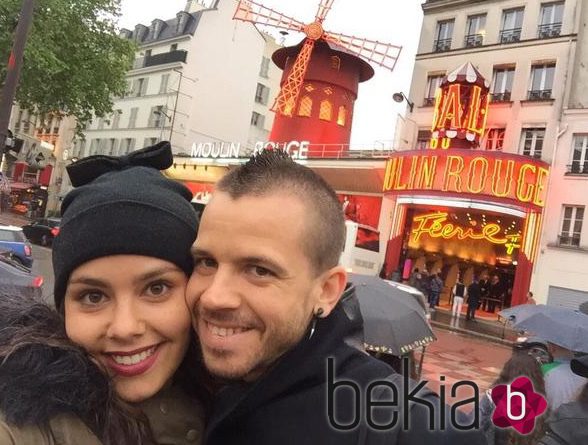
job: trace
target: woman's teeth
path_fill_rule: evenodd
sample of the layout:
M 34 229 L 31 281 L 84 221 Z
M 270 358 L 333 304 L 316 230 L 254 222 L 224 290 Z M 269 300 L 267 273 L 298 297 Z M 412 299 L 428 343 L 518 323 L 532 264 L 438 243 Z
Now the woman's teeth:
M 124 365 L 134 365 L 139 363 L 143 361 L 154 353 L 157 347 L 155 346 L 138 354 L 128 355 L 111 355 L 113 359 L 117 364 Z

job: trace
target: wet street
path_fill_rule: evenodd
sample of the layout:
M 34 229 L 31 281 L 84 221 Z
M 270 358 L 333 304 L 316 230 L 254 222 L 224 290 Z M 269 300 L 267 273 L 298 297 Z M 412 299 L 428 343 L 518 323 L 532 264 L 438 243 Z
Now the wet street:
M 53 286 L 54 280 L 52 263 L 51 258 L 51 249 L 49 248 L 33 245 L 32 249 L 34 261 L 32 271 L 36 274 L 44 277 L 43 290 L 43 297 L 49 302 L 53 303 Z

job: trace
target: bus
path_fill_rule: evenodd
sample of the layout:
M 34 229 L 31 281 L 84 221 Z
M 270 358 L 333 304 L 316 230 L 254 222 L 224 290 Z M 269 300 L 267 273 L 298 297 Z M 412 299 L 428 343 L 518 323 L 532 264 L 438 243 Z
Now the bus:
M 346 237 L 344 250 L 340 258 L 340 264 L 345 267 L 348 272 L 373 276 L 378 276 L 381 270 L 384 259 L 384 253 L 380 251 L 380 234 L 378 230 L 371 226 L 360 224 L 350 220 L 345 221 L 346 231 Z

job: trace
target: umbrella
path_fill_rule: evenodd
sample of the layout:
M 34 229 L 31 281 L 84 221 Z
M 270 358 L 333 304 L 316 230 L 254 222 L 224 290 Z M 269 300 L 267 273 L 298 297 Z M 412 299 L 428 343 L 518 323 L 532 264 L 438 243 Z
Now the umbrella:
M 357 297 L 364 322 L 364 340 L 366 349 L 377 352 L 382 352 L 399 356 L 419 347 L 424 346 L 436 340 L 433 332 L 425 316 L 425 310 L 418 300 L 419 294 L 414 294 L 412 288 L 404 286 L 398 286 L 376 277 L 354 274 L 350 274 L 349 281 L 355 285 Z
M 521 321 L 529 316 L 534 314 L 538 312 L 540 306 L 544 306 L 546 305 L 525 304 L 519 305 L 499 311 L 498 315 L 514 324 L 519 321 Z
M 520 311 L 515 307 L 510 309 L 506 316 L 512 321 L 513 326 L 517 329 L 528 331 L 550 342 L 558 345 L 572 351 L 588 353 L 588 315 L 571 309 L 548 305 L 522 305 Z M 499 314 L 502 316 L 503 311 Z

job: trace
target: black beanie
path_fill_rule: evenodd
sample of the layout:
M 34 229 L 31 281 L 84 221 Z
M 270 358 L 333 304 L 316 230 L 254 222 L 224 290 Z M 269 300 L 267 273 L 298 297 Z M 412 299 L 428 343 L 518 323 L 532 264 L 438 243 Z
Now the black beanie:
M 83 159 L 69 166 L 68 172 L 74 186 L 78 186 L 65 197 L 61 207 L 62 218 L 59 233 L 54 240 L 52 253 L 55 278 L 54 295 L 56 307 L 61 309 L 70 274 L 79 266 L 88 261 L 110 255 L 125 254 L 155 257 L 174 263 L 188 275 L 192 272 L 192 261 L 190 249 L 196 237 L 198 224 L 196 213 L 190 202 L 192 194 L 183 184 L 166 178 L 158 169 L 168 168 L 173 161 L 169 142 L 163 142 L 154 146 L 145 148 L 123 157 L 95 156 Z

